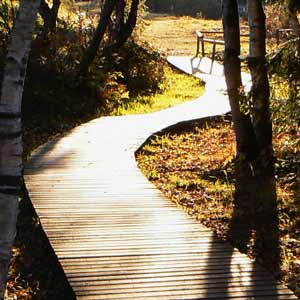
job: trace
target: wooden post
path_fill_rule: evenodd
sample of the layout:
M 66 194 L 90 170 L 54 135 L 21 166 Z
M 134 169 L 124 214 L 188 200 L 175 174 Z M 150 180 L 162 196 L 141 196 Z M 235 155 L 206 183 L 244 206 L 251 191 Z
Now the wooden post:
M 201 42 L 202 48 L 202 57 L 206 56 L 205 55 L 205 47 L 203 37 Z
M 212 56 L 211 59 L 212 60 L 210 70 L 210 75 L 212 72 L 213 66 L 215 57 L 216 47 L 216 42 L 213 42 Z
M 280 38 L 280 30 L 278 29 L 276 29 L 276 38 L 277 46 L 279 46 Z
M 195 57 L 197 57 L 199 53 L 200 41 L 200 39 L 198 35 L 197 37 L 197 48 Z

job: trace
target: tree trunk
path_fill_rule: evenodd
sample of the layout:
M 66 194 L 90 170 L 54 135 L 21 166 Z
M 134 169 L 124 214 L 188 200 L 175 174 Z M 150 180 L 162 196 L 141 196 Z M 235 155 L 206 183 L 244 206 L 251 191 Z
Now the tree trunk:
M 256 153 L 256 144 L 255 137 L 250 115 L 242 112 L 241 107 L 241 102 L 243 98 L 243 92 L 240 61 L 240 35 L 238 5 L 237 0 L 223 0 L 223 24 L 225 45 L 224 62 L 224 69 L 227 88 L 231 109 L 233 123 L 236 139 L 235 175 L 236 179 L 234 199 L 234 211 L 232 221 L 230 228 L 230 234 L 234 240 L 240 241 L 239 245 L 240 250 L 246 251 L 247 246 L 251 229 L 251 218 L 254 209 L 253 192 L 255 185 L 252 174 L 251 166 L 251 162 Z
M 116 39 L 120 33 L 125 24 L 125 10 L 126 4 L 125 0 L 119 0 L 116 5 L 116 19 L 115 30 L 114 34 L 113 39 Z
M 137 19 L 138 14 L 139 0 L 132 0 L 132 1 L 129 14 L 126 23 L 123 23 L 123 26 L 121 27 L 119 32 L 117 32 L 117 36 L 114 42 L 109 44 L 104 47 L 103 52 L 106 57 L 110 57 L 120 49 L 131 35 L 132 35 L 134 29 L 136 25 Z
M 248 9 L 250 33 L 250 46 L 249 67 L 251 72 L 252 82 L 252 89 L 251 89 L 253 105 L 253 123 L 257 144 L 258 152 L 253 163 L 253 169 L 254 175 L 258 184 L 258 188 L 256 196 L 256 209 L 259 213 L 258 220 L 268 220 L 270 223 L 277 222 L 276 199 L 276 193 L 274 171 L 274 154 L 272 140 L 272 127 L 269 104 L 269 85 L 266 62 L 265 56 L 266 52 L 265 14 L 260 0 L 248 1 Z
M 255 146 L 255 138 L 251 121 L 250 115 L 246 114 L 241 111 L 240 103 L 243 96 L 243 89 L 241 77 L 241 71 L 239 55 L 240 55 L 240 37 L 239 20 L 237 0 L 223 0 L 223 24 L 225 45 L 224 62 L 224 69 L 228 93 L 232 114 L 234 128 L 236 135 L 237 156 L 243 156 L 249 159 L 254 156 L 256 151 Z
M 291 26 L 293 31 L 293 34 L 299 37 L 300 35 L 300 25 L 299 20 L 297 16 L 297 7 L 299 7 L 299 5 L 297 2 L 300 0 L 288 0 L 288 11 L 290 23 Z
M 83 75 L 87 72 L 90 65 L 93 61 L 97 53 L 100 44 L 102 40 L 104 35 L 112 13 L 118 0 L 105 0 L 103 7 L 101 11 L 100 18 L 96 29 L 92 39 L 89 45 L 85 51 L 81 60 L 79 73 Z
M 7 274 L 7 270 L 11 253 L 11 249 L 16 232 L 16 225 L 18 205 L 21 189 L 23 171 L 22 158 L 22 139 L 21 116 L 21 102 L 28 58 L 40 0 L 22 0 L 20 4 L 19 13 L 12 31 L 10 44 L 8 50 L 6 64 L 4 71 L 0 103 L 0 136 L 1 140 L 0 151 L 0 243 L 0 300 L 3 296 Z
M 253 106 L 252 121 L 256 139 L 258 152 L 253 162 L 253 175 L 255 179 L 257 188 L 255 192 L 255 216 L 256 244 L 259 249 L 259 253 L 267 266 L 272 268 L 276 273 L 279 269 L 280 253 L 278 245 L 278 217 L 276 187 L 274 169 L 274 155 L 272 139 L 272 126 L 269 103 L 269 85 L 267 69 L 267 65 L 265 57 L 266 53 L 266 35 L 265 16 L 261 0 L 248 1 L 248 10 L 250 37 L 250 44 L 248 65 L 251 73 L 252 83 L 252 87 L 251 91 Z
M 60 0 L 53 0 L 53 3 L 51 9 L 48 5 L 45 1 L 46 0 L 41 0 L 41 4 L 40 7 L 39 12 L 44 22 L 43 35 L 45 35 L 49 33 L 54 33 L 56 29 L 56 25 L 58 14 L 59 8 L 61 3 Z
M 250 27 L 250 50 L 248 64 L 250 69 L 252 81 L 252 89 L 251 89 L 253 105 L 253 124 L 258 150 L 258 154 L 256 159 L 256 163 L 259 173 L 263 173 L 272 176 L 274 175 L 274 158 L 272 140 L 272 127 L 269 104 L 269 85 L 266 62 L 265 56 L 266 54 L 266 42 L 265 17 L 261 1 L 259 0 L 248 1 L 249 29 Z

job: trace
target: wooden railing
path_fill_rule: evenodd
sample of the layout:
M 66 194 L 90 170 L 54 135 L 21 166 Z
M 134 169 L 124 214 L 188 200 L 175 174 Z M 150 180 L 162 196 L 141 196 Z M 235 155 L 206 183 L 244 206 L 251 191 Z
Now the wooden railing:
M 205 37 L 204 35 L 214 35 L 214 36 L 218 35 L 222 35 L 223 38 L 224 32 L 221 30 L 214 30 L 204 31 L 196 30 L 197 42 L 197 46 L 195 58 L 196 57 L 201 53 L 201 57 L 206 57 L 205 44 L 212 44 L 212 48 L 211 59 L 212 60 L 210 72 L 212 71 L 213 64 L 216 57 L 216 46 L 218 45 L 225 46 L 225 44 L 224 40 L 212 38 Z M 240 36 L 243 37 L 249 37 L 248 33 L 241 32 Z M 241 27 L 241 30 L 246 30 L 246 27 Z
M 287 34 L 291 35 L 293 34 L 293 30 L 291 29 L 277 29 L 275 33 L 276 40 L 277 46 L 279 46 L 281 38 L 282 38 L 282 36 Z
M 196 53 L 195 57 L 198 57 L 200 53 L 202 57 L 206 57 L 206 51 L 205 44 L 212 44 L 211 60 L 211 64 L 210 73 L 212 72 L 213 64 L 215 60 L 216 56 L 216 46 L 218 45 L 225 46 L 225 44 L 224 40 L 215 38 L 218 35 L 222 35 L 222 39 L 225 31 L 219 30 L 210 30 L 204 31 L 196 30 L 197 42 L 197 46 Z M 293 33 L 292 29 L 277 29 L 275 33 L 276 42 L 278 46 L 283 35 L 292 35 Z M 248 28 L 244 26 L 240 27 L 241 31 L 240 37 L 249 37 L 249 33 L 247 32 Z M 207 36 L 212 36 L 212 34 L 214 38 L 213 38 Z
M 197 40 L 197 44 L 196 57 L 199 55 L 200 51 L 200 43 L 201 45 L 201 53 L 202 57 L 204 57 L 206 53 L 205 52 L 205 43 L 208 43 L 213 45 L 212 51 L 212 55 L 211 58 L 213 62 L 215 59 L 216 49 L 216 45 L 225 45 L 225 43 L 223 40 L 219 40 L 210 38 L 206 38 L 205 39 L 204 34 L 210 33 L 209 34 L 213 33 L 217 34 L 218 33 L 224 33 L 221 31 L 202 31 L 196 30 Z

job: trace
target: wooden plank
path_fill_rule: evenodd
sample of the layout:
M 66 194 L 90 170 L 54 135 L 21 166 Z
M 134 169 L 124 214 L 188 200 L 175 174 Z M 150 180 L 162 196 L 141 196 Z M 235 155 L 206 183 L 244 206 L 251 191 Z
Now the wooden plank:
M 78 127 L 69 133 L 52 141 L 36 150 L 26 169 L 26 182 L 31 198 L 50 241 L 79 300 L 108 299 L 147 299 L 151 300 L 176 299 L 233 299 L 282 300 L 295 299 L 292 293 L 273 279 L 271 275 L 248 258 L 217 238 L 210 230 L 199 224 L 170 201 L 164 198 L 156 188 L 145 179 L 135 164 L 134 152 L 149 135 L 174 123 L 227 112 L 229 108 L 227 96 L 223 94 L 224 86 L 224 79 L 218 70 L 219 77 L 202 73 L 206 69 L 208 74 L 211 63 L 199 65 L 204 62 L 195 61 L 188 67 L 185 63 L 191 63 L 190 57 L 176 62 L 186 69 L 192 68 L 191 73 L 197 63 L 201 71 L 197 76 L 206 80 L 207 93 L 201 99 L 160 112 L 143 116 L 129 116 L 100 118 Z M 212 73 L 217 72 L 214 64 Z

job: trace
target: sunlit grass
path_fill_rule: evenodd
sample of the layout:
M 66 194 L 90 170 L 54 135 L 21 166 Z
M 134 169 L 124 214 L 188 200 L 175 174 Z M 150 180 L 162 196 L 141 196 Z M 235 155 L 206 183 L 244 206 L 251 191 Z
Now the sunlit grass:
M 170 66 L 165 66 L 164 70 L 165 72 L 165 80 L 161 87 L 161 92 L 154 95 L 148 96 L 138 96 L 134 98 L 131 98 L 123 104 L 114 110 L 113 115 L 140 114 L 153 112 L 168 108 L 173 106 L 190 100 L 195 99 L 202 95 L 204 88 L 203 83 L 198 79 L 185 74 L 174 70 Z

